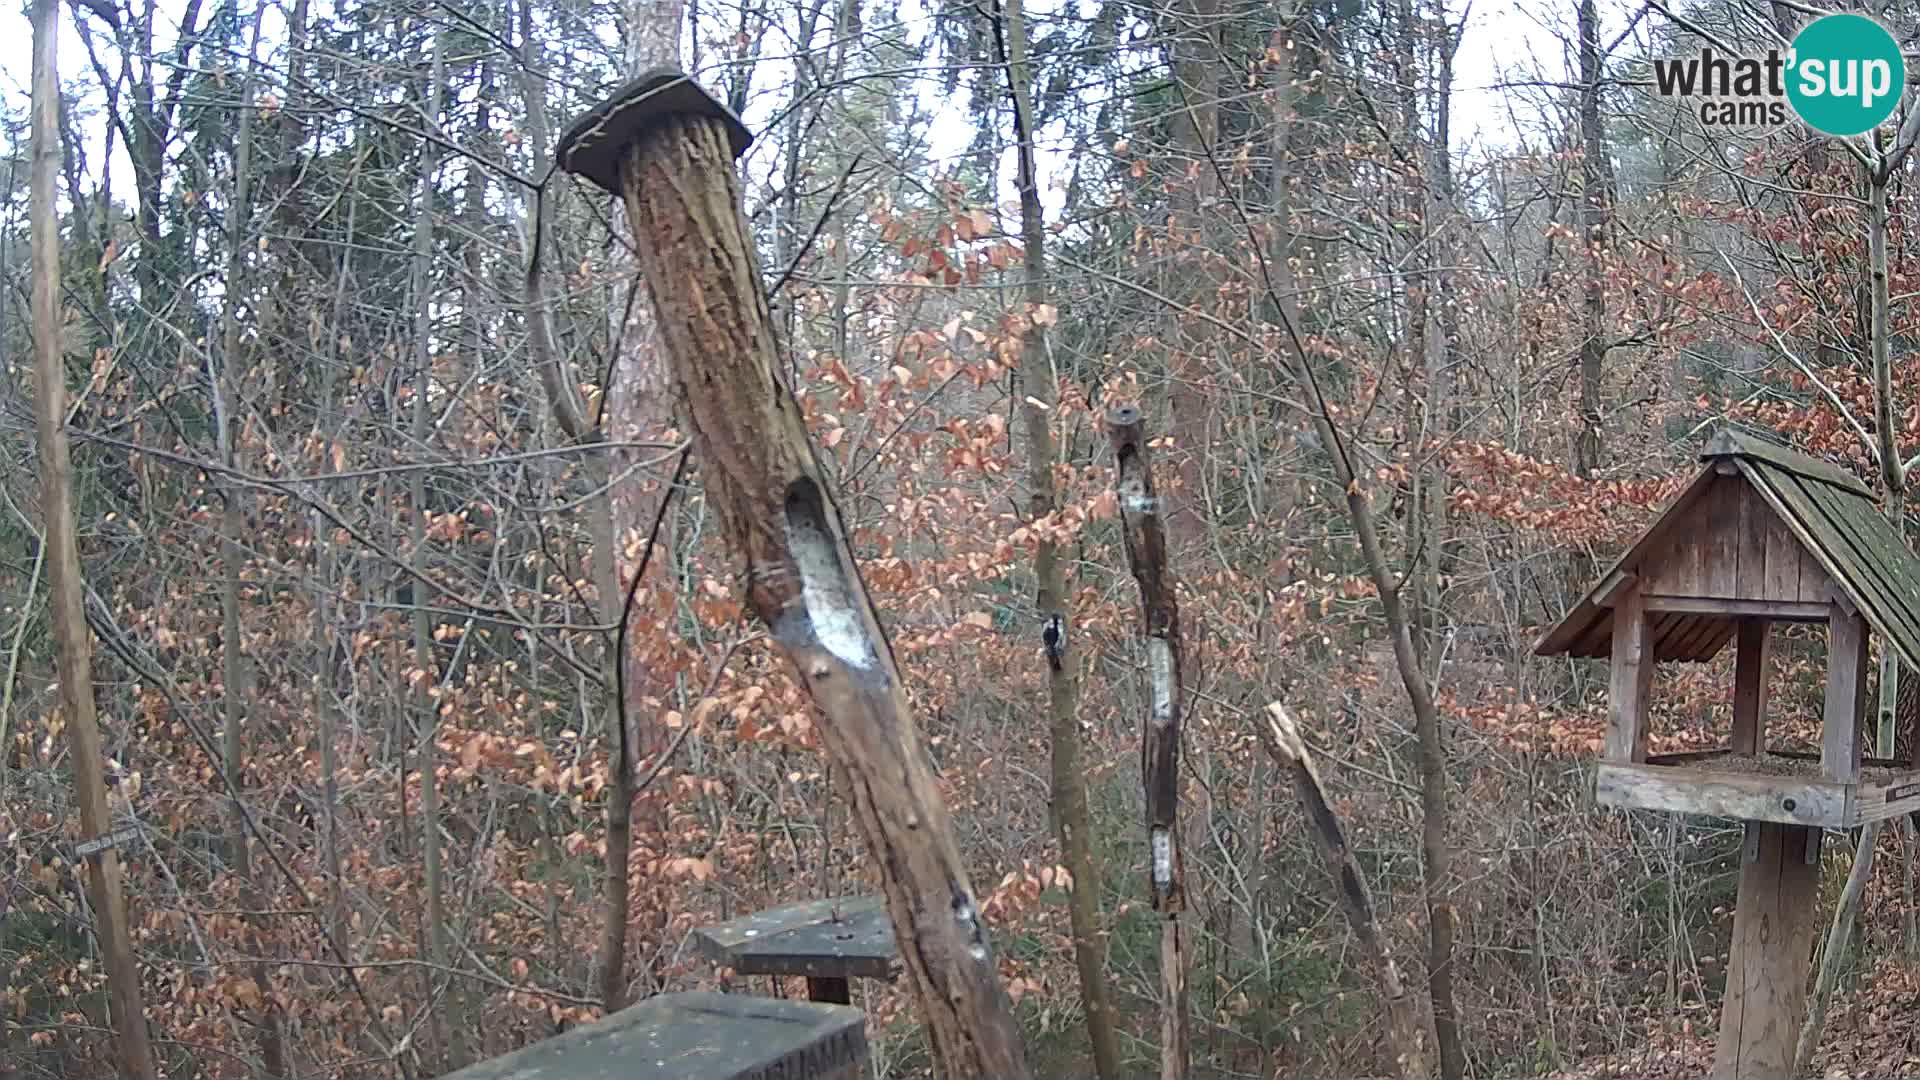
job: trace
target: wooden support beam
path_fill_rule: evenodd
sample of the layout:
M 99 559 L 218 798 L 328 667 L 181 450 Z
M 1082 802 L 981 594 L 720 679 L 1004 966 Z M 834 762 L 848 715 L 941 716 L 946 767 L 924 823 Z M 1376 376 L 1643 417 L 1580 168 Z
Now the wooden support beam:
M 1775 621 L 1814 622 L 1826 620 L 1832 607 L 1828 602 L 1725 598 L 1650 594 L 1641 594 L 1642 609 L 1651 613 L 1671 613 L 1720 616 L 1729 618 L 1760 617 Z
M 705 489 L 723 535 L 742 564 L 739 590 L 820 710 L 822 743 L 833 766 L 848 777 L 852 816 L 879 877 L 906 974 L 936 1065 L 946 1077 L 1029 1078 L 1024 1047 L 931 760 L 907 700 L 897 662 L 856 564 L 850 538 L 794 396 L 777 375 L 783 358 L 734 167 L 744 131 L 733 114 L 678 72 L 662 70 L 637 80 L 575 122 L 556 148 L 556 160 L 622 196 L 633 235 L 637 263 L 650 287 L 662 349 L 685 410 Z
M 1627 571 L 1616 569 L 1604 581 L 1602 585 L 1596 592 L 1595 603 L 1597 607 L 1610 608 L 1616 606 L 1620 598 L 1640 581 L 1637 575 Z
M 1614 613 L 1610 697 L 1612 719 L 1606 750 L 1607 760 L 1625 763 L 1643 763 L 1647 756 L 1648 737 L 1646 711 L 1654 662 L 1649 623 L 1638 591 L 1629 591 L 1617 602 Z
M 1863 745 L 1861 736 L 1865 712 L 1868 633 L 1864 619 L 1856 613 L 1850 616 L 1836 603 L 1829 617 L 1829 649 L 1822 738 L 1822 766 L 1828 778 L 1848 782 L 1857 781 L 1860 774 Z
M 1746 826 L 1754 842 L 1754 857 L 1742 866 L 1715 1065 L 1709 1080 L 1792 1080 L 1795 1046 L 1805 1008 L 1806 979 L 1816 928 L 1818 871 L 1805 857 L 1818 829 L 1767 822 L 1751 823 Z
M 1752 756 L 1764 750 L 1764 727 L 1767 697 L 1767 680 L 1770 669 L 1770 623 L 1765 618 L 1750 617 L 1741 619 L 1738 629 L 1731 749 L 1735 755 Z

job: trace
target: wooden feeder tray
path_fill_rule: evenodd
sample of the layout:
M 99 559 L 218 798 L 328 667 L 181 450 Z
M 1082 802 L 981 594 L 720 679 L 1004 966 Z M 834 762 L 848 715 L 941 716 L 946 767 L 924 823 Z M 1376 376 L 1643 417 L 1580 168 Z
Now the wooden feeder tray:
M 810 980 L 810 990 L 815 1000 L 846 1001 L 846 980 L 857 977 L 891 980 L 899 973 L 896 942 L 887 911 L 877 896 L 861 896 L 803 902 L 758 912 L 719 925 L 694 931 L 696 939 L 708 957 L 742 975 L 805 976 Z
M 661 994 L 594 1023 L 449 1075 L 448 1080 L 601 1080 L 642 1076 L 662 1080 L 852 1080 L 860 1075 L 869 1054 L 863 1012 L 843 1006 L 708 992 Z
M 1776 751 L 1755 755 L 1735 755 L 1728 749 L 1650 756 L 1644 764 L 1602 762 L 1598 767 L 1595 796 L 1602 805 L 1836 829 L 1850 828 L 1920 810 L 1920 770 L 1886 759 L 1866 758 L 1857 781 L 1845 782 L 1824 777 L 1818 754 Z

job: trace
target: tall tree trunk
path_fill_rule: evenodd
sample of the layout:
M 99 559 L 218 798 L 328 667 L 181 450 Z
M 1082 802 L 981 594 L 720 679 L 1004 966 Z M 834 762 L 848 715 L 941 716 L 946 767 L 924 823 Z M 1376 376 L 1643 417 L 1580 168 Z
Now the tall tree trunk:
M 32 268 L 31 311 L 37 390 L 35 410 L 42 485 L 43 542 L 49 554 L 49 604 L 55 639 L 60 704 L 70 741 L 69 753 L 84 840 L 101 840 L 112 831 L 104 774 L 106 754 L 97 719 L 92 684 L 88 630 L 84 615 L 84 588 L 75 533 L 73 476 L 66 420 L 56 187 L 60 159 L 56 0 L 35 0 L 32 10 L 33 39 L 30 198 Z M 156 1080 L 137 962 L 134 957 L 118 852 L 110 845 L 85 858 L 88 896 L 107 973 L 112 1020 L 118 1039 L 118 1068 L 124 1080 Z
M 1120 1080 L 1120 1057 L 1105 969 L 1106 947 L 1099 909 L 1103 878 L 1092 854 L 1090 818 L 1078 714 L 1079 655 L 1072 647 L 1080 632 L 1074 627 L 1057 543 L 1041 538 L 1034 556 L 1035 598 L 1048 674 L 1053 822 L 1070 876 L 1069 911 L 1075 957 L 1095 1073 L 1099 1080 Z M 1024 253 L 1024 293 L 1030 320 L 1022 345 L 1019 379 L 1027 465 L 1029 521 L 1041 520 L 1057 510 L 1056 451 L 1051 424 L 1059 379 L 1052 367 L 1045 323 L 1032 317 L 1048 299 L 1044 220 L 1036 172 L 1024 0 L 1007 0 L 1001 21 L 1005 31 L 1004 53 L 1016 135 L 1017 182 Z
M 606 650 L 607 728 L 612 768 L 607 796 L 607 859 L 603 882 L 604 920 L 597 975 L 604 1007 L 611 1012 L 626 1004 L 630 862 L 634 837 L 634 776 L 641 762 L 655 759 L 667 748 L 666 730 L 652 719 L 636 720 L 636 703 L 665 695 L 667 688 L 631 656 L 617 655 L 618 631 L 609 633 Z M 618 444 L 659 438 L 673 424 L 674 400 L 647 286 L 625 245 L 617 241 L 610 251 L 609 272 L 615 277 L 613 357 L 604 423 L 590 417 L 615 446 L 597 457 L 606 472 L 592 474 L 602 484 L 634 467 L 638 455 Z M 589 525 L 595 548 L 594 571 L 603 624 L 616 624 L 625 612 L 618 553 L 653 518 L 669 492 L 639 473 L 632 480 L 614 486 Z M 678 66 L 685 0 L 624 0 L 627 76 L 634 77 L 655 66 Z M 664 801 L 651 794 L 639 806 L 641 833 L 657 848 L 668 831 Z M 658 906 L 647 913 L 646 939 L 657 947 L 666 933 L 668 911 Z M 627 230 L 625 205 L 615 199 L 611 234 L 618 239 Z M 617 700 L 616 687 L 623 683 L 627 700 Z M 623 668 L 620 679 L 615 679 L 615 664 Z
M 1581 216 L 1585 274 L 1583 284 L 1582 333 L 1579 355 L 1579 396 L 1580 428 L 1575 441 L 1574 475 L 1591 479 L 1600 467 L 1603 450 L 1601 386 L 1607 349 L 1603 245 L 1609 215 L 1607 198 L 1610 175 L 1600 108 L 1600 94 L 1603 71 L 1596 0 L 1580 0 L 1577 16 L 1578 50 L 1581 86 L 1579 123 L 1582 149 Z M 1591 577 L 1591 566 L 1581 570 L 1581 580 Z
M 1193 309 L 1214 312 L 1219 274 L 1210 263 L 1213 249 L 1209 242 L 1220 189 L 1214 158 L 1218 146 L 1221 55 L 1217 40 L 1221 18 L 1220 0 L 1178 0 L 1168 24 L 1176 91 L 1172 104 L 1173 162 L 1185 175 L 1174 180 L 1164 291 Z M 1176 332 L 1167 374 L 1168 432 L 1178 448 L 1171 464 L 1180 481 L 1179 501 L 1170 503 L 1166 523 L 1177 552 L 1201 540 L 1206 533 L 1205 492 L 1211 402 L 1206 389 L 1210 375 L 1213 327 L 1196 319 Z
M 425 923 L 428 956 L 434 970 L 428 981 L 445 1000 L 438 1008 L 433 996 L 421 1005 L 432 1010 L 437 1045 L 445 1051 L 447 1071 L 465 1064 L 468 1030 L 446 972 L 449 954 L 438 778 L 438 705 L 432 692 L 436 681 L 432 616 L 427 609 L 428 596 L 416 585 L 412 607 L 415 765 L 421 784 L 420 811 L 426 897 Z M 412 436 L 415 447 L 427 447 L 430 431 L 433 354 L 431 307 L 433 276 L 435 178 L 439 162 L 437 142 L 424 140 L 419 175 L 413 253 L 414 350 Z M 426 520 L 429 513 L 423 469 L 409 472 L 410 538 L 414 561 L 422 564 L 427 547 Z M 434 33 L 424 126 L 431 134 L 439 131 L 445 78 L 443 34 Z
M 255 695 L 244 647 L 241 601 L 249 493 L 245 485 L 230 478 L 222 482 L 224 501 L 220 549 L 222 565 L 223 765 L 233 789 L 228 854 L 232 872 L 238 876 L 243 906 L 252 911 L 264 907 L 252 867 L 245 810 L 243 806 L 246 712 Z M 250 221 L 253 147 L 252 57 L 257 55 L 260 22 L 256 17 L 249 61 L 238 82 L 239 107 L 234 146 L 234 177 L 227 217 L 227 243 L 218 368 L 209 372 L 216 411 L 216 437 L 223 465 L 236 472 L 242 470 L 241 440 L 247 426 L 241 416 L 240 386 L 243 373 L 239 312 L 247 292 L 246 244 Z M 273 1004 L 270 966 L 263 959 L 253 965 L 252 976 L 259 994 L 253 1017 L 265 1069 L 270 1076 L 284 1075 L 285 1065 L 279 1015 Z M 249 946 L 264 953 L 267 944 L 259 937 L 258 919 L 248 916 Z

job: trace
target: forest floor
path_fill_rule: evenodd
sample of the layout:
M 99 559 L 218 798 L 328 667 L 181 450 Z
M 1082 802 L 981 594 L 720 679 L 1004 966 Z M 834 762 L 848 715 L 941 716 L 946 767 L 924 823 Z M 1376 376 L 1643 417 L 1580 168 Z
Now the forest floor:
M 1856 993 L 1837 997 L 1808 1076 L 1820 1080 L 1920 1080 L 1920 1028 L 1912 1020 L 1920 1011 L 1920 971 L 1888 960 L 1867 973 Z M 1548 1080 L 1696 1080 L 1711 1073 L 1715 1048 L 1711 1034 L 1675 1032 L 1658 1038 L 1638 1051 L 1584 1061 L 1574 1068 L 1552 1073 Z

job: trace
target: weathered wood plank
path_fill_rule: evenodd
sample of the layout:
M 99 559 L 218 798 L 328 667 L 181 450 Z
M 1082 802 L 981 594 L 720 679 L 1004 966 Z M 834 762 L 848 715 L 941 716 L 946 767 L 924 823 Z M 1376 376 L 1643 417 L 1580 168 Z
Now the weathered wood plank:
M 1893 818 L 1906 813 L 1920 811 L 1920 770 L 1909 770 L 1883 783 L 1864 783 L 1858 786 L 1854 800 L 1854 824 L 1861 824 Z
M 1737 576 L 1734 597 L 1763 600 L 1783 600 L 1791 597 L 1769 591 L 1766 573 L 1767 535 L 1766 528 L 1773 514 L 1742 475 L 1736 480 L 1722 482 L 1733 488 L 1736 511 Z
M 1819 834 L 1816 830 L 1772 823 L 1749 827 L 1758 834 L 1756 857 L 1742 866 L 1713 1080 L 1785 1080 L 1794 1074 L 1794 1052 L 1805 1003 L 1806 970 L 1816 930 L 1818 868 L 1807 859 Z
M 1638 591 L 1631 591 L 1615 606 L 1610 702 L 1612 721 L 1607 747 L 1607 759 L 1620 762 L 1644 762 L 1647 751 L 1646 707 L 1655 660 L 1650 644 L 1648 619 L 1642 608 Z
M 1753 616 L 1782 621 L 1813 622 L 1824 621 L 1827 616 L 1829 605 L 1825 598 L 1818 602 L 1783 600 L 1653 595 L 1645 595 L 1643 599 L 1644 609 L 1650 612 L 1668 612 L 1736 618 Z
M 597 1022 L 581 1026 L 508 1055 L 482 1062 L 449 1075 L 445 1080 L 630 1080 L 642 1076 L 663 1080 L 857 1080 L 869 1055 L 863 1011 L 843 1006 L 707 992 L 660 994 Z
M 1829 643 L 1822 734 L 1822 767 L 1828 777 L 1843 782 L 1856 782 L 1860 775 L 1867 667 L 1867 626 L 1860 615 L 1848 615 L 1836 604 L 1829 619 Z
M 1706 515 L 1696 536 L 1695 544 L 1700 551 L 1703 588 L 1697 595 L 1729 599 L 1739 597 L 1740 501 L 1747 486 L 1746 481 L 1738 476 L 1729 477 L 1721 476 L 1710 491 L 1701 511 Z
M 1734 754 L 1751 756 L 1763 750 L 1771 645 L 1771 625 L 1764 618 L 1742 618 L 1738 625 L 1731 747 Z
M 892 925 L 880 897 L 873 895 L 798 903 L 751 914 L 720 925 L 694 930 L 694 936 L 705 955 L 743 975 L 805 976 L 816 979 L 895 978 L 900 968 Z
M 1742 456 L 1756 459 L 1781 470 L 1822 481 L 1858 495 L 1872 498 L 1872 491 L 1863 480 L 1833 464 L 1799 453 L 1788 448 L 1728 429 L 1722 429 L 1700 454 L 1702 460 Z
M 1730 772 L 1716 769 L 1607 762 L 1599 764 L 1596 775 L 1596 799 L 1601 805 L 1663 811 L 1735 819 L 1839 828 L 1847 826 L 1848 785 L 1828 780 Z
M 1905 659 L 1920 653 L 1920 617 L 1906 593 L 1920 594 L 1920 576 L 1913 571 L 1913 556 L 1902 546 L 1885 539 L 1892 531 L 1869 502 L 1844 496 L 1825 485 L 1788 476 L 1773 486 L 1803 513 L 1819 535 L 1814 547 L 1830 561 L 1842 586 Z
M 1749 492 L 1767 511 L 1763 518 L 1765 597 L 1798 601 L 1801 596 L 1800 580 L 1804 546 L 1793 534 L 1776 509 L 1767 503 L 1762 493 L 1750 485 Z

